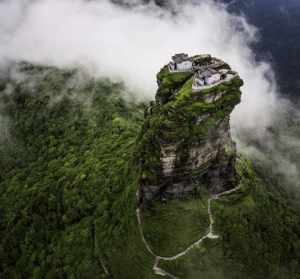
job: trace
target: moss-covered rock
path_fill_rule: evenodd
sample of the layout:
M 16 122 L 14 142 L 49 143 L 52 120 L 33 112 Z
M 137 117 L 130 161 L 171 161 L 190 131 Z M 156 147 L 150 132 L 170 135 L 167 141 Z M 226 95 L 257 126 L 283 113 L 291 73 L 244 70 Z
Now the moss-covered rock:
M 140 149 L 142 153 L 140 168 L 143 175 L 141 180 L 140 197 L 140 203 L 146 203 L 153 199 L 164 199 L 169 197 L 182 198 L 195 193 L 200 186 L 206 188 L 211 192 L 217 193 L 235 187 L 239 181 L 234 168 L 235 160 L 235 145 L 231 138 L 229 122 L 230 114 L 233 109 L 240 101 L 242 81 L 237 74 L 230 79 L 224 79 L 210 86 L 205 86 L 199 91 L 193 90 L 193 85 L 196 74 L 207 71 L 215 67 L 217 61 L 218 65 L 222 65 L 220 72 L 230 69 L 228 65 L 209 56 L 198 56 L 206 58 L 198 61 L 194 71 L 176 72 L 170 71 L 168 65 L 164 66 L 157 76 L 159 86 L 156 97 L 156 103 L 152 103 L 148 110 L 141 134 Z M 205 66 L 200 64 L 205 62 Z

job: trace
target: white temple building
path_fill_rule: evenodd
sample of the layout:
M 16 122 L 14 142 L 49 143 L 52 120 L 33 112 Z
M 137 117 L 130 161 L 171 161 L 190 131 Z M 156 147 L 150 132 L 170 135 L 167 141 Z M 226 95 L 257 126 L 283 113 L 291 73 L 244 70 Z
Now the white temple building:
M 170 73 L 183 72 L 194 72 L 192 87 L 192 91 L 196 92 L 213 87 L 224 82 L 227 82 L 233 79 L 237 74 L 229 69 L 224 62 L 209 55 L 201 55 L 190 57 L 184 53 L 179 53 L 172 56 L 172 60 L 168 66 Z
M 205 86 L 209 86 L 219 82 L 221 79 L 222 75 L 218 72 L 215 70 L 211 69 L 207 69 L 203 71 L 199 71 L 195 73 L 192 88 L 194 90 L 199 90 L 203 88 Z
M 216 83 L 220 81 L 221 80 L 221 76 L 217 71 L 216 73 L 212 73 L 207 76 L 204 77 L 205 83 L 207 85 L 211 85 Z
M 192 71 L 193 67 L 193 62 L 191 58 L 186 54 L 182 53 L 178 54 L 177 54 L 172 57 L 172 60 L 174 60 L 169 63 L 169 68 L 170 72 L 179 72 Z
M 224 82 L 228 82 L 237 76 L 237 73 L 227 69 L 221 69 L 217 71 L 217 70 L 209 68 L 204 69 L 206 70 L 198 70 L 194 75 L 192 87 L 193 92 L 198 92 L 204 89 L 207 89 L 212 87 L 213 86 L 218 85 Z

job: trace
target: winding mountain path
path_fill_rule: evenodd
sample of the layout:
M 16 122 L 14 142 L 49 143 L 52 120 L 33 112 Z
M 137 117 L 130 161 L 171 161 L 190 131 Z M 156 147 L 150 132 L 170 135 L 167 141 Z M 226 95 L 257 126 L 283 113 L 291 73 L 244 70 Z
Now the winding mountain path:
M 159 267 L 159 263 L 162 261 L 169 261 L 167 262 L 173 261 L 184 256 L 194 248 L 198 246 L 206 239 L 215 239 L 219 237 L 218 235 L 214 233 L 214 224 L 215 222 L 211 207 L 212 201 L 217 200 L 221 197 L 230 194 L 239 190 L 241 186 L 237 187 L 232 189 L 218 194 L 213 195 L 208 201 L 208 207 L 209 225 L 208 232 L 198 240 L 189 246 L 183 251 L 171 257 L 164 257 L 156 255 L 145 238 L 142 226 L 141 210 L 138 207 L 136 210 L 137 217 L 140 234 L 143 242 L 147 250 L 155 259 L 153 270 L 155 274 L 162 276 L 167 276 L 173 279 L 177 279 L 179 278 Z

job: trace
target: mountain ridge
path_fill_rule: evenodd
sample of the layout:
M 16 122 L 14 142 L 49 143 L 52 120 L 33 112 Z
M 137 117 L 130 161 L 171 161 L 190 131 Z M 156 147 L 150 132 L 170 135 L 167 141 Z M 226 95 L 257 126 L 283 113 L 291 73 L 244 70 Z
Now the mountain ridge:
M 7 119 L 8 136 L 0 147 L 0 273 L 3 278 L 99 278 L 148 279 L 160 278 L 152 271 L 154 260 L 141 239 L 136 212 L 139 203 L 136 196 L 142 176 L 139 159 L 146 146 L 142 144 L 141 138 L 150 105 L 133 102 L 123 97 L 124 87 L 107 79 L 94 79 L 86 76 L 83 83 L 74 83 L 78 78 L 79 70 L 64 70 L 50 67 L 28 64 L 18 70 L 26 79 L 16 79 L 12 75 L 3 80 L 0 94 L 1 116 Z M 257 172 L 251 161 L 238 155 L 235 167 L 243 187 L 238 191 L 214 202 L 211 209 L 215 219 L 215 233 L 219 235 L 219 239 L 207 239 L 189 253 L 173 262 L 161 262 L 158 267 L 180 278 L 210 278 L 214 279 L 299 278 L 299 248 L 300 214 L 281 193 L 284 189 L 262 173 Z M 179 199 L 153 200 L 149 208 L 143 209 L 143 229 L 146 239 L 156 253 L 164 257 L 170 257 L 183 251 L 207 232 L 209 226 L 208 201 L 211 194 L 206 187 L 200 187 L 198 196 Z

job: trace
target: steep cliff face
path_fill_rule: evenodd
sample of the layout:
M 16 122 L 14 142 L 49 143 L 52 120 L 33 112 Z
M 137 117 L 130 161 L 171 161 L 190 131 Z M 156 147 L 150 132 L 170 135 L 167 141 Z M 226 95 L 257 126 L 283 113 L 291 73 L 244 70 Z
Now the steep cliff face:
M 141 135 L 141 142 L 140 149 L 143 157 L 140 162 L 141 174 L 139 197 L 140 203 L 146 203 L 154 199 L 179 198 L 197 194 L 199 187 L 205 187 L 212 193 L 218 193 L 235 187 L 238 183 L 238 177 L 235 170 L 236 148 L 230 134 L 230 114 L 235 106 L 239 103 L 241 94 L 240 89 L 243 83 L 239 76 L 231 70 L 227 63 L 207 55 L 202 55 L 186 58 L 193 63 L 191 67 L 182 71 L 173 71 L 170 65 L 164 66 L 157 76 L 159 86 L 156 97 L 156 101 L 151 104 L 146 112 L 146 120 Z

